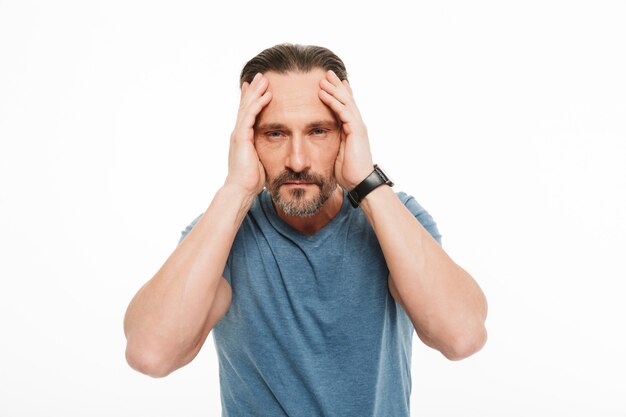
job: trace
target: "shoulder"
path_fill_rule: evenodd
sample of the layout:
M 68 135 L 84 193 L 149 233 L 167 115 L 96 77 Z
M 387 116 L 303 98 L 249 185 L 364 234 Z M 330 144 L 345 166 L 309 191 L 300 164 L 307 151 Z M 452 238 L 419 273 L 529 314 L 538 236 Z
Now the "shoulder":
M 396 192 L 397 196 L 405 206 L 415 214 L 427 213 L 425 209 L 418 202 L 412 195 L 410 195 L 403 191 Z
M 244 220 L 244 223 L 249 220 L 250 217 L 259 217 L 263 215 L 263 211 L 261 201 L 263 191 L 258 194 L 248 212 Z M 202 212 L 197 215 L 185 228 L 185 229 L 181 231 L 181 235 L 178 242 L 179 245 L 182 241 L 190 232 L 206 212 Z

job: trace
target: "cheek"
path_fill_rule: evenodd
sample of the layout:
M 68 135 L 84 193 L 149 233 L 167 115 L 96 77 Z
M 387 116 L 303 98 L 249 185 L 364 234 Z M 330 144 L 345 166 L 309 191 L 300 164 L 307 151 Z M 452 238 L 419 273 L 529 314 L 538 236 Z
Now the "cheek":
M 334 144 L 334 155 L 335 159 L 337 157 L 339 153 L 341 141 L 338 138 Z
M 333 140 L 332 143 L 329 144 L 327 152 L 328 156 L 326 157 L 334 163 L 339 153 L 340 147 L 340 142 L 337 138 L 337 140 Z
M 333 175 L 336 159 L 338 155 L 339 147 L 335 143 L 329 144 L 319 150 L 317 157 L 319 169 L 323 171 L 327 175 Z
M 255 142 L 255 147 L 256 153 L 267 174 L 270 176 L 274 176 L 274 172 L 276 168 L 277 153 L 268 146 L 264 146 L 262 142 Z

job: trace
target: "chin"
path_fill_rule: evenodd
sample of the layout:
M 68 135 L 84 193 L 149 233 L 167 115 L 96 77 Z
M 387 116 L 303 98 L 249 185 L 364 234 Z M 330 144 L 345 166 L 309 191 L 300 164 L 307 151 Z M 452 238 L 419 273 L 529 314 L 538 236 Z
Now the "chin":
M 279 195 L 272 196 L 273 201 L 286 215 L 296 217 L 311 217 L 319 212 L 325 201 L 322 199 L 319 191 L 313 195 L 306 195 L 311 193 L 306 190 L 300 189 L 296 189 L 294 190 L 289 190 L 285 193 L 279 193 Z

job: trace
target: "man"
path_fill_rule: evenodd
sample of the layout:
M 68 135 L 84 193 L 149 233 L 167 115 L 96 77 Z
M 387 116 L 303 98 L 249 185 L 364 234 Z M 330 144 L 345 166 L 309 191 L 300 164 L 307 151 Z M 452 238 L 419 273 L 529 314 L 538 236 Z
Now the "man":
M 473 278 L 449 258 L 438 243 L 440 236 L 430 215 L 410 196 L 392 191 L 392 183 L 373 162 L 366 129 L 353 97 L 343 62 L 327 48 L 284 44 L 267 49 L 248 62 L 241 73 L 241 104 L 230 144 L 228 176 L 206 211 L 188 226 L 175 250 L 151 280 L 143 286 L 131 302 L 125 318 L 126 356 L 131 367 L 154 377 L 164 376 L 193 360 L 212 329 L 219 359 L 223 416 L 408 416 L 411 384 L 410 369 L 412 335 L 414 329 L 422 341 L 455 361 L 478 351 L 485 342 L 486 299 Z

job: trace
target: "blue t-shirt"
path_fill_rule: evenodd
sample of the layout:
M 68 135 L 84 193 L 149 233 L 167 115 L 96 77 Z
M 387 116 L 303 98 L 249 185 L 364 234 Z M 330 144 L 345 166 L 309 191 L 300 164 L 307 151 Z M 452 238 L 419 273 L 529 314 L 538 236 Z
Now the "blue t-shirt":
M 410 415 L 411 363 L 413 325 L 402 307 L 395 302 L 388 289 L 388 268 L 373 230 L 361 210 L 352 208 L 345 193 L 341 211 L 313 237 L 298 232 L 278 217 L 268 192 L 264 190 L 257 197 L 239 229 L 223 273 L 232 287 L 232 301 L 228 311 L 212 330 L 218 355 L 223 416 L 234 417 L 254 416 L 273 417 L 360 416 L 405 417 Z M 431 216 L 411 197 L 401 192 L 398 197 L 439 244 L 441 237 Z M 179 244 L 199 219 L 202 213 L 182 233 Z

